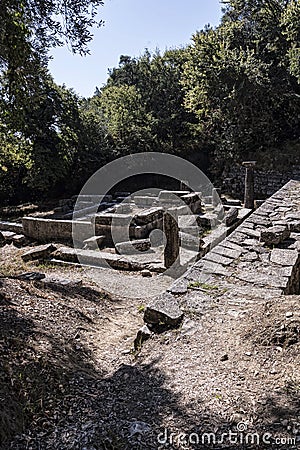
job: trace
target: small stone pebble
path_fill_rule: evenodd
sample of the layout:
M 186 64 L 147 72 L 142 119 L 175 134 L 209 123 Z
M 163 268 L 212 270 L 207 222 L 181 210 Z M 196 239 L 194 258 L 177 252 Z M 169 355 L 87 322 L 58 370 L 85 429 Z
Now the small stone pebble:
M 144 270 L 142 271 L 141 272 L 142 276 L 145 277 L 152 277 L 152 273 L 148 270 Z

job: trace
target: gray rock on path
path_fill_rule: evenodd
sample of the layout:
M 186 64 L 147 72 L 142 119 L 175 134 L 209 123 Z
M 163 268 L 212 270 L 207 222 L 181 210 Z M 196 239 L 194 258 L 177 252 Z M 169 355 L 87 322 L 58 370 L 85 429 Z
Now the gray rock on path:
M 152 274 L 150 270 L 146 269 L 144 270 L 142 270 L 141 273 L 142 277 L 146 278 L 147 277 L 152 277 Z
M 289 238 L 290 234 L 290 233 L 289 229 L 285 226 L 272 226 L 274 227 L 267 228 L 263 230 L 261 230 L 260 240 L 269 246 L 276 245 L 280 244 L 282 242 L 288 238 Z
M 57 250 L 57 247 L 53 244 L 46 244 L 48 245 L 43 245 L 36 247 L 35 246 L 32 250 L 25 252 L 22 256 L 23 261 L 25 262 L 42 259 L 47 259 L 53 252 Z
M 53 288 L 72 288 L 81 287 L 82 285 L 82 280 L 64 279 L 64 278 L 49 276 L 50 277 L 45 277 L 41 280 L 44 285 Z
M 144 321 L 149 324 L 156 325 L 165 325 L 171 327 L 177 327 L 181 321 L 183 317 L 183 313 L 178 304 L 177 300 L 171 293 L 165 293 L 160 296 L 153 299 L 151 303 L 147 306 L 144 315 Z
M 134 348 L 135 350 L 139 350 L 142 346 L 142 344 L 152 336 L 152 332 L 150 330 L 147 325 L 144 325 L 138 332 L 136 337 L 134 341 Z
M 39 281 L 43 280 L 46 276 L 45 274 L 38 272 L 26 272 L 28 273 L 24 273 L 17 276 L 17 279 L 27 281 Z

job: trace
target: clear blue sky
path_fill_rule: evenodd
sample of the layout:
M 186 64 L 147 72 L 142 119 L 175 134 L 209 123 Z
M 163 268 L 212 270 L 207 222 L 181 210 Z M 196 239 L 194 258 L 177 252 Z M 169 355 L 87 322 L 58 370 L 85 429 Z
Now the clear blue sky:
M 94 40 L 89 46 L 92 55 L 85 57 L 74 55 L 66 48 L 59 48 L 52 51 L 53 59 L 50 63 L 49 68 L 56 82 L 73 88 L 79 95 L 87 97 L 93 95 L 96 86 L 101 87 L 106 81 L 108 74 L 108 69 L 118 65 L 120 55 L 140 56 L 147 47 L 150 51 L 158 48 L 163 51 L 167 48 L 179 47 L 188 44 L 193 33 L 201 29 L 208 23 L 213 26 L 218 25 L 221 15 L 221 6 L 219 0 L 104 0 L 105 5 L 99 9 L 100 16 L 105 22 L 105 26 L 94 30 Z

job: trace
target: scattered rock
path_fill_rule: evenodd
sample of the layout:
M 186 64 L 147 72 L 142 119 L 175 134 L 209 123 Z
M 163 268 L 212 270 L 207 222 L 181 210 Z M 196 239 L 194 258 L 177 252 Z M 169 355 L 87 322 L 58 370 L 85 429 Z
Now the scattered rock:
M 12 236 L 12 240 L 13 244 L 17 247 L 21 247 L 27 244 L 27 239 L 24 235 L 20 235 L 14 234 L 16 235 Z
M 105 236 L 101 235 L 99 236 L 94 236 L 88 239 L 84 240 L 83 244 L 84 243 L 85 244 L 84 249 L 95 250 L 100 248 L 103 247 L 104 242 L 105 240 Z
M 142 435 L 145 433 L 150 432 L 151 430 L 151 426 L 144 422 L 138 421 L 134 421 L 130 426 L 129 430 L 130 434 L 130 438 L 131 437 L 137 434 Z
M 224 362 L 229 360 L 229 358 L 227 354 L 226 354 L 222 356 L 220 360 L 220 361 Z
M 31 250 L 26 252 L 22 256 L 23 261 L 26 262 L 35 260 L 44 259 L 48 258 L 57 248 L 55 245 L 51 244 L 46 244 L 48 245 L 43 245 L 36 247 Z
M 261 230 L 261 234 L 260 238 L 262 242 L 269 246 L 276 245 L 280 244 L 282 242 L 290 236 L 290 232 L 288 228 L 285 226 L 272 226 L 274 227 L 267 228 L 263 230 Z
M 146 308 L 144 315 L 144 321 L 149 324 L 158 325 L 164 325 L 170 327 L 177 327 L 181 321 L 183 317 L 183 312 L 179 307 L 178 303 L 176 299 L 171 293 L 165 293 L 160 296 L 154 299 Z
M 142 277 L 152 277 L 152 272 L 151 274 L 150 270 L 144 269 L 146 270 L 142 270 L 141 273 Z
M 38 272 L 27 272 L 29 273 L 24 273 L 16 277 L 20 280 L 29 281 L 39 281 L 45 278 L 46 276 L 45 274 Z
M 134 342 L 134 348 L 135 350 L 139 350 L 144 342 L 151 337 L 152 333 L 148 327 L 147 325 L 144 325 L 138 332 Z
M 73 288 L 82 286 L 82 280 L 75 280 L 65 279 L 58 277 L 45 277 L 42 281 L 43 284 L 52 288 Z

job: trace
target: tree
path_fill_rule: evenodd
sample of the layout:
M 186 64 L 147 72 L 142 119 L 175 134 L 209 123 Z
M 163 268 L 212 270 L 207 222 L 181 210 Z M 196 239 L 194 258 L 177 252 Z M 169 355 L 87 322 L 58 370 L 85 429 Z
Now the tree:
M 221 158 L 223 163 L 251 156 L 255 153 L 278 147 L 284 142 L 299 137 L 299 85 L 293 73 L 289 59 L 291 46 L 287 33 L 287 19 L 283 20 L 294 1 L 266 0 L 231 0 L 228 5 L 221 24 L 217 29 L 207 29 L 193 36 L 193 44 L 190 48 L 182 82 L 186 91 L 185 103 L 187 108 L 197 115 L 199 121 L 198 130 L 215 145 L 214 159 L 217 164 Z M 290 19 L 294 29 L 296 21 Z
M 141 151 L 146 151 L 151 149 L 151 143 L 152 139 L 151 132 L 151 124 L 152 120 L 151 113 L 147 112 L 144 106 L 141 95 L 137 89 L 133 86 L 119 85 L 121 86 L 108 86 L 102 90 L 99 100 L 99 105 L 102 113 L 111 139 L 111 143 L 116 156 Z
M 149 125 L 151 128 L 151 135 L 148 146 L 154 150 L 175 153 L 184 153 L 191 149 L 198 147 L 198 143 L 193 132 L 193 127 L 196 122 L 194 115 L 186 110 L 183 105 L 184 93 L 180 82 L 181 76 L 186 59 L 185 49 L 167 50 L 162 56 L 157 50 L 153 55 L 147 50 L 140 58 L 132 58 L 128 56 L 121 56 L 119 66 L 110 71 L 110 75 L 107 82 L 107 88 L 125 86 L 134 87 L 141 99 L 141 103 L 144 110 L 151 118 Z M 144 143 L 140 145 L 144 148 Z
M 73 52 L 78 52 L 85 55 L 88 52 L 87 45 L 92 39 L 90 28 L 97 24 L 99 27 L 103 22 L 96 19 L 97 12 L 97 8 L 105 3 L 101 0 L 75 0 L 77 1 L 59 0 L 2 0 L 0 12 L 0 62 L 6 66 L 12 65 L 17 67 L 20 65 L 22 58 L 28 56 L 28 51 L 34 51 L 44 55 L 46 50 L 53 46 L 60 46 L 66 43 L 69 44 Z M 21 53 L 26 48 L 25 55 Z

